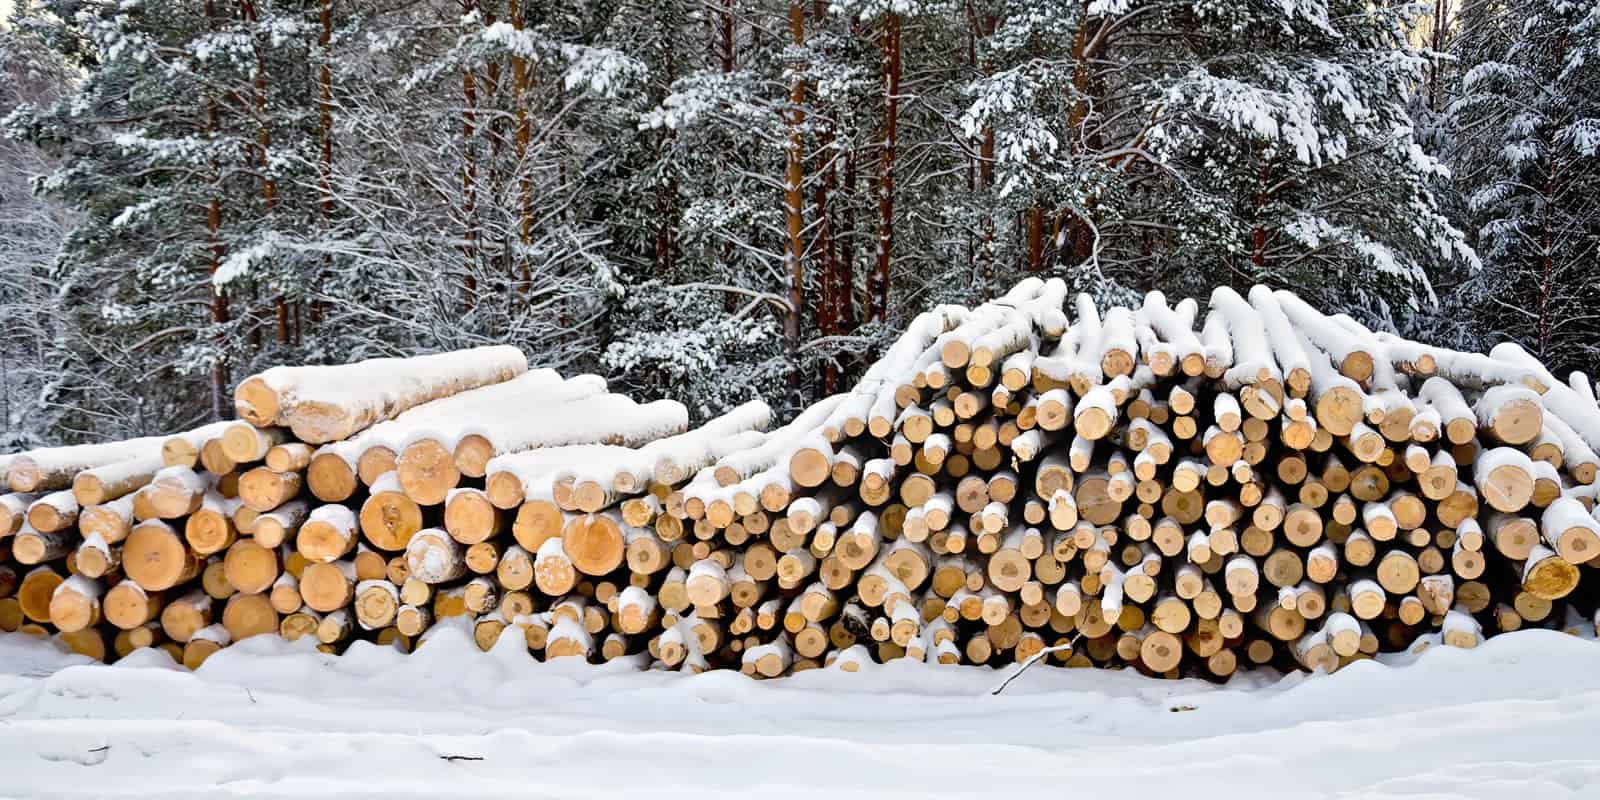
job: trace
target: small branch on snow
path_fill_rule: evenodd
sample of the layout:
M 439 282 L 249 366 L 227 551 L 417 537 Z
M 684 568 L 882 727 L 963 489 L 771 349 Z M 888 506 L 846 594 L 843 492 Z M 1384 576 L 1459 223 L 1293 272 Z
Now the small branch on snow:
M 1005 688 L 1031 666 L 1045 657 L 1054 653 L 1072 650 L 1083 634 L 1080 633 L 1071 640 L 1064 644 L 1054 645 L 1040 650 L 1014 669 L 1011 674 L 988 693 L 992 695 L 1000 695 Z
M 486 759 L 481 756 L 439 754 L 439 758 L 448 762 L 465 761 L 482 761 Z

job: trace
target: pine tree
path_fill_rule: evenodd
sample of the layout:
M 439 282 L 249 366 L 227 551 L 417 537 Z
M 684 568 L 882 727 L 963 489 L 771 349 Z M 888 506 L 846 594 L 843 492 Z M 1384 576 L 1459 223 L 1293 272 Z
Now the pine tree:
M 1433 301 L 1428 272 L 1446 261 L 1473 258 L 1461 234 L 1444 218 L 1430 184 L 1443 170 L 1416 145 L 1404 100 L 1424 61 L 1400 35 L 1400 9 L 1354 2 L 1279 4 L 1217 1 L 1193 4 L 1098 0 L 1091 2 L 1023 2 L 1001 6 L 996 34 L 984 40 L 995 70 L 974 82 L 963 123 L 971 140 L 995 130 L 999 197 L 1027 225 L 1030 250 L 1042 246 L 1082 285 L 1109 292 L 1112 285 L 1196 293 L 1215 283 L 1265 282 L 1301 288 L 1320 302 L 1346 302 L 1365 293 L 1421 304 Z M 1034 220 L 1036 207 L 1046 209 L 1044 224 Z M 1042 258 L 1031 252 L 1024 262 L 1033 267 Z
M 1490 334 L 1514 339 L 1560 374 L 1570 369 L 1592 369 L 1600 355 L 1600 321 L 1593 312 L 1600 300 L 1600 267 L 1595 262 L 1600 239 L 1600 116 L 1600 9 L 1591 3 L 1538 0 L 1524 4 L 1490 4 L 1468 10 L 1455 51 L 1462 62 L 1459 95 L 1447 111 L 1456 144 L 1451 158 L 1469 205 L 1485 270 L 1470 288 Z

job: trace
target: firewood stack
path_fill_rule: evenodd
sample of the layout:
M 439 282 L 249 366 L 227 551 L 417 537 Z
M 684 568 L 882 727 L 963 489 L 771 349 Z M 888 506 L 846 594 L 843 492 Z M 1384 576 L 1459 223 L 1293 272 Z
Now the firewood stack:
M 776 428 L 765 405 L 753 401 L 692 430 L 678 402 L 635 403 L 590 374 L 564 379 L 505 347 L 330 367 L 276 368 L 244 381 L 235 393 L 239 419 L 172 436 L 0 456 L 12 493 L 0 497 L 0 628 L 57 636 L 76 651 L 107 660 L 142 646 L 159 646 L 192 667 L 236 640 L 271 632 L 336 652 L 357 639 L 408 647 L 432 625 L 465 625 L 481 647 L 524 646 L 542 657 L 627 658 L 669 669 L 732 667 L 767 678 L 831 663 L 846 670 L 892 658 L 989 665 L 1025 660 L 1045 650 L 1066 665 L 1131 666 L 1153 675 L 1224 677 L 1253 665 L 1324 670 L 1424 641 L 1471 648 L 1486 634 L 1528 626 L 1594 630 L 1600 521 L 1595 514 L 1600 421 L 1593 385 L 1580 373 L 1563 383 L 1513 344 L 1482 354 L 1449 351 L 1370 331 L 1345 316 L 1327 317 L 1286 291 L 1216 289 L 1206 310 L 1152 292 L 1139 307 L 1100 308 L 1059 281 L 1029 280 L 977 309 L 944 306 L 920 315 L 850 392 L 825 399 Z

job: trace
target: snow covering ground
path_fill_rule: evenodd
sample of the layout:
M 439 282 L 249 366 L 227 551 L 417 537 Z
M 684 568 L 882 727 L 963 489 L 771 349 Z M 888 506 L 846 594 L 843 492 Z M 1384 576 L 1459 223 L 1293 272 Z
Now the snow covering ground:
M 932 797 L 1241 798 L 1516 798 L 1600 798 L 1600 648 L 1594 641 L 1543 630 L 1498 636 L 1472 652 L 1443 647 L 1351 666 L 1333 675 L 1243 676 L 1222 687 L 1198 681 L 1161 682 L 1122 672 L 1034 667 L 997 697 L 987 693 L 1003 674 L 992 669 L 896 663 L 858 674 L 816 670 L 780 681 L 758 682 L 728 671 L 697 676 L 635 671 L 627 665 L 538 664 L 517 646 L 480 654 L 462 630 L 445 626 L 412 656 L 359 643 L 339 658 L 263 636 L 225 649 L 191 675 L 156 651 L 141 651 L 113 667 L 88 664 L 30 636 L 0 633 L 0 796 L 106 797 L 328 796 L 582 798 L 928 798 Z

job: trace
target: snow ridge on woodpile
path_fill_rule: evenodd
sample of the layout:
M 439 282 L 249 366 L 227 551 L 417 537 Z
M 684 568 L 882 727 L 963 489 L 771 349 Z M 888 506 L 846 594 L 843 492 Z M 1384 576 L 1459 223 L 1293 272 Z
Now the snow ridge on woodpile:
M 479 648 L 521 647 L 544 657 L 634 661 L 664 669 L 735 668 L 763 678 L 829 665 L 848 672 L 885 659 L 1000 665 L 1035 659 L 1219 679 L 1253 666 L 1330 671 L 1377 654 L 1437 644 L 1473 648 L 1486 636 L 1529 626 L 1592 634 L 1597 618 L 1594 569 L 1600 565 L 1600 405 L 1587 375 L 1558 378 L 1514 344 L 1469 354 L 1409 341 L 1318 310 L 1286 290 L 1216 288 L 1205 304 L 1152 292 L 1132 307 L 1103 307 L 1057 280 L 1026 279 L 989 304 L 939 307 L 918 315 L 854 386 L 780 422 L 757 400 L 691 429 L 686 408 L 671 399 L 639 404 L 596 377 L 530 369 L 516 348 L 502 347 L 342 366 L 274 368 L 239 385 L 239 421 L 174 436 L 0 456 L 13 492 L 0 496 L 0 628 L 49 635 L 101 660 L 156 646 L 190 666 L 251 635 L 312 638 L 330 652 L 362 639 L 408 648 L 433 626 L 469 629 Z

